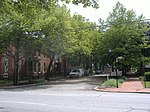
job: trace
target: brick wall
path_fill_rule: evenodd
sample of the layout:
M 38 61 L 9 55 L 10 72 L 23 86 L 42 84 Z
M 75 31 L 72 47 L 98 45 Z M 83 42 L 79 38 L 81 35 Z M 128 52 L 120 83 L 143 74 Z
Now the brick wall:
M 50 58 L 49 59 L 46 55 L 45 57 L 41 52 L 39 56 L 38 52 L 36 52 L 36 56 L 31 57 L 36 59 L 31 60 L 33 61 L 32 62 L 36 61 L 36 70 L 35 74 L 39 75 L 40 76 L 44 76 L 44 73 L 47 72 L 48 66 L 49 66 Z M 26 59 L 21 59 L 19 62 L 19 69 L 20 67 L 19 71 L 20 69 L 19 73 L 20 77 L 27 77 L 27 66 L 28 62 L 26 61 L 24 60 Z M 14 59 L 12 57 L 8 57 L 8 75 L 9 79 L 12 79 L 14 74 Z M 2 78 L 3 74 L 3 64 L 2 60 L 3 60 L 2 54 L 0 54 L 0 78 Z M 40 70 L 38 64 L 38 63 L 40 63 Z M 14 47 L 12 51 L 14 52 Z M 33 64 L 30 66 L 33 67 Z M 33 71 L 32 73 L 34 73 Z
M 8 57 L 8 75 L 9 79 L 12 79 L 13 78 L 14 70 L 14 59 L 12 57 Z

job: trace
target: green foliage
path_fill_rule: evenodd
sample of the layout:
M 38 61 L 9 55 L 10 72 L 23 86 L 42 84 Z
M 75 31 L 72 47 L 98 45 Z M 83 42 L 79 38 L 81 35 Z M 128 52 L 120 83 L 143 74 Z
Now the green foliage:
M 146 81 L 150 81 L 150 72 L 145 72 L 144 76 L 145 76 Z
M 99 8 L 97 1 L 98 0 L 73 0 L 72 3 L 76 5 L 81 4 L 79 3 L 83 4 L 83 7 L 86 7 L 91 6 L 95 8 Z M 69 1 L 71 0 L 67 0 L 65 1 Z
M 58 5 L 58 0 L 22 0 L 15 1 L 11 0 L 1 0 L 0 5 L 0 52 L 6 51 L 8 45 L 16 43 L 16 39 L 19 38 L 20 40 L 20 46 L 19 50 L 23 55 L 27 56 L 31 55 L 34 50 L 42 52 L 49 56 L 56 54 L 60 57 L 64 55 L 68 55 L 71 63 L 79 65 L 87 63 L 91 66 L 91 63 L 100 63 L 100 62 L 104 65 L 107 63 L 112 63 L 116 57 L 120 56 L 124 57 L 119 61 L 125 65 L 138 66 L 141 61 L 141 49 L 145 43 L 145 38 L 142 33 L 147 29 L 144 25 L 139 24 L 142 18 L 144 17 L 140 16 L 138 18 L 133 10 L 127 10 L 123 5 L 118 2 L 108 17 L 106 22 L 100 19 L 99 21 L 102 26 L 99 29 L 95 27 L 97 24 L 87 21 L 83 16 L 76 14 L 72 17 L 66 7 Z M 80 1 L 75 0 L 71 1 L 75 4 L 83 3 L 85 8 L 87 6 L 92 6 L 97 8 L 97 2 L 94 0 L 90 0 Z M 72 2 L 69 0 L 61 0 L 67 3 Z M 113 50 L 110 54 L 109 49 Z M 107 25 L 109 26 L 105 26 L 105 22 Z
M 0 85 L 7 85 L 12 84 L 12 81 L 8 80 L 0 80 Z
M 46 82 L 42 79 L 36 79 L 32 81 L 32 83 L 37 84 L 44 84 Z
M 9 83 L 13 81 L 7 80 L 0 80 L 0 83 Z
M 146 88 L 150 88 L 150 81 L 146 81 Z
M 144 57 L 144 61 L 145 65 L 150 63 L 150 57 Z
M 142 47 L 145 43 L 145 37 L 143 34 L 147 29 L 147 28 L 141 21 L 143 18 L 143 16 L 137 16 L 135 12 L 132 10 L 127 10 L 122 4 L 118 2 L 113 9 L 113 10 L 108 17 L 106 22 L 105 23 L 109 26 L 104 26 L 104 21 L 100 19 L 100 24 L 103 25 L 100 30 L 100 31 L 104 31 L 104 32 L 100 40 L 101 41 L 96 42 L 99 43 L 95 46 L 96 50 L 95 52 L 98 52 L 97 57 L 101 60 L 104 65 L 107 63 L 109 63 L 111 64 L 116 58 L 121 56 L 123 58 L 119 61 L 123 64 L 127 66 L 138 67 L 142 59 L 141 50 Z M 108 51 L 111 49 L 111 52 Z
M 30 36 L 31 36 L 35 38 L 33 35 L 33 33 L 37 32 L 42 31 L 43 35 L 44 35 L 48 38 L 50 38 L 54 44 L 54 49 L 56 48 L 55 52 L 56 50 L 60 51 L 60 45 L 57 49 L 56 46 L 58 43 L 61 44 L 66 42 L 69 38 L 65 38 L 68 33 L 66 33 L 65 29 L 71 29 L 71 23 L 72 22 L 68 21 L 71 17 L 65 6 L 61 7 L 58 5 L 58 1 L 56 0 L 46 1 L 48 0 L 40 0 L 20 1 L 2 0 L 0 3 L 1 7 L 0 8 L 0 35 L 1 49 L 6 47 L 7 46 L 17 38 L 22 38 L 22 34 L 24 34 L 28 32 L 28 34 L 32 34 Z M 91 6 L 95 7 L 97 3 L 95 0 L 81 1 L 77 1 L 76 0 L 72 1 L 72 2 L 76 4 L 80 3 L 84 4 L 85 8 L 87 6 Z M 63 36 L 63 39 L 61 39 L 61 42 L 59 41 L 55 44 L 56 40 L 60 40 L 59 38 L 61 38 L 58 36 Z M 36 36 L 37 37 L 42 37 L 38 32 Z M 36 40 L 37 41 L 32 40 L 36 43 L 40 42 Z M 68 1 L 66 0 L 67 4 L 70 0 Z M 62 42 L 62 40 L 65 40 L 65 42 Z M 28 37 L 29 35 L 25 35 Z M 64 46 L 66 45 L 64 44 L 62 45 Z
M 123 76 L 119 79 L 125 80 L 123 81 L 127 80 L 127 77 L 126 76 Z
M 22 1 L 20 0 L 16 1 L 6 0 L 2 0 L 0 3 L 1 4 L 0 11 L 0 18 L 1 16 L 0 23 L 0 52 L 4 51 L 13 57 L 16 53 L 12 54 L 8 46 L 11 44 L 15 45 L 17 39 L 19 38 L 19 55 L 27 59 L 32 56 L 33 52 L 36 51 L 41 52 L 45 54 L 50 57 L 57 55 L 61 60 L 61 57 L 68 55 L 72 63 L 77 62 L 79 66 L 81 63 L 85 63 L 90 59 L 93 48 L 94 39 L 98 36 L 97 28 L 94 28 L 95 24 L 90 22 L 80 15 L 76 14 L 72 17 L 66 7 L 67 6 L 59 6 L 57 0 L 48 1 L 46 0 L 38 0 Z M 74 0 L 73 3 L 77 4 L 81 3 L 84 4 L 84 7 L 91 6 L 97 8 L 97 4 L 95 0 L 82 1 L 78 1 Z M 68 0 L 67 3 L 72 1 Z M 93 29 L 90 28 L 93 27 Z
M 110 79 L 106 81 L 102 84 L 106 87 L 116 87 L 117 85 L 116 79 Z M 127 78 L 124 76 L 122 78 L 121 76 L 118 80 L 118 85 L 120 86 Z
M 74 65 L 78 66 L 82 64 L 85 65 L 85 63 L 87 63 L 90 59 L 92 52 L 94 48 L 94 45 L 93 47 L 96 38 L 99 36 L 99 33 L 95 27 L 95 24 L 91 22 L 90 22 L 83 17 L 83 16 L 77 14 L 73 15 L 73 18 L 71 18 L 70 23 L 71 23 L 69 27 L 73 29 L 67 32 L 67 38 L 70 39 L 70 40 L 65 43 L 69 43 L 67 45 L 67 50 L 66 50 L 71 64 Z
M 111 80 L 107 80 L 103 85 L 106 87 L 116 87 L 116 79 L 109 79 Z
M 142 82 L 143 86 L 147 87 L 145 88 L 150 88 L 150 81 L 145 80 L 143 76 L 142 76 L 139 78 Z

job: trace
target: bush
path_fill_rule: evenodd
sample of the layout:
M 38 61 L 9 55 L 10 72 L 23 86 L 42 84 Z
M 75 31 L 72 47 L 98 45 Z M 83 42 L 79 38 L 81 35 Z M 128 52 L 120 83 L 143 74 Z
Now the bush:
M 13 83 L 13 81 L 9 80 L 0 80 L 0 85 L 8 85 Z
M 116 87 L 116 79 L 109 79 L 111 80 L 107 80 L 106 83 L 105 81 L 103 85 L 105 85 L 105 87 Z
M 144 76 L 145 76 L 146 81 L 150 81 L 150 72 L 145 72 Z
M 122 76 L 121 79 L 125 80 L 123 81 L 127 80 L 127 77 L 126 76 Z
M 142 81 L 144 81 L 144 77 L 142 76 L 141 76 L 138 78 Z
M 124 82 L 124 79 L 119 79 L 119 82 L 122 83 Z
M 117 81 L 116 79 L 112 79 L 108 80 L 102 84 L 106 87 L 116 87 L 117 85 L 116 81 Z M 124 76 L 120 77 L 119 76 L 118 81 L 118 85 L 120 86 L 127 78 Z

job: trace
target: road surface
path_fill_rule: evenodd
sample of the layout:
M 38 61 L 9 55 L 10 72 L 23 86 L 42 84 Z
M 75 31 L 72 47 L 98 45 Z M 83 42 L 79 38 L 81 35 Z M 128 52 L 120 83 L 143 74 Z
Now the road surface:
M 14 89 L 1 89 L 0 92 L 0 112 L 150 112 L 150 94 L 127 93 L 117 93 L 103 92 L 95 91 L 94 92 L 93 87 L 97 85 L 86 80 L 87 81 L 83 81 L 74 83 L 63 83 L 59 84 L 43 85 L 30 87 Z

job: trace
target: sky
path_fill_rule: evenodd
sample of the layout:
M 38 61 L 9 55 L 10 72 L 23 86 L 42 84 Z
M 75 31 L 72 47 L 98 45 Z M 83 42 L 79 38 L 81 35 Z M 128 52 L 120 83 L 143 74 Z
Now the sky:
M 144 14 L 142 15 L 146 18 L 144 19 L 150 19 L 150 0 L 100 0 L 98 1 L 99 5 L 100 8 L 96 9 L 92 8 L 93 7 L 84 8 L 80 5 L 76 6 L 72 4 L 67 5 L 67 6 L 70 10 L 72 15 L 75 13 L 77 13 L 81 15 L 87 19 L 88 19 L 92 22 L 94 22 L 98 23 L 99 18 L 101 18 L 105 20 L 106 20 L 107 16 L 108 17 L 110 11 L 111 13 L 113 8 L 117 2 L 118 1 L 125 6 L 128 10 L 132 10 L 133 9 L 136 13 L 138 15 Z

